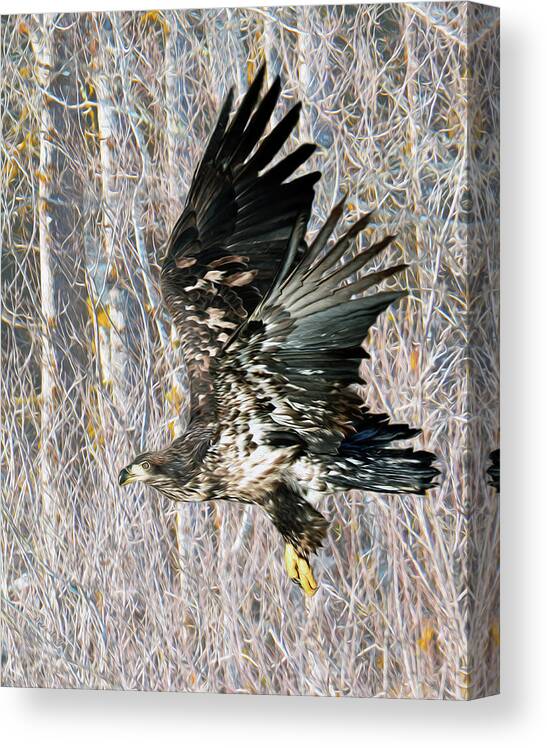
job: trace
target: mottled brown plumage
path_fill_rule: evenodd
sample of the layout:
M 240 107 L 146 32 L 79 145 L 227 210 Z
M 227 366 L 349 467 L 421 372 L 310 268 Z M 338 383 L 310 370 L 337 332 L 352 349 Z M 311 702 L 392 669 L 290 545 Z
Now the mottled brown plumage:
M 372 220 L 370 214 L 355 223 L 338 241 L 330 241 L 343 213 L 343 201 L 337 205 L 309 247 L 305 241 L 317 172 L 287 181 L 312 152 L 314 146 L 302 146 L 271 169 L 266 170 L 298 120 L 298 105 L 259 143 L 281 90 L 278 79 L 260 102 L 261 69 L 234 117 L 229 121 L 232 98 L 229 94 L 190 189 L 186 206 L 171 235 L 162 269 L 162 291 L 181 338 L 191 382 L 191 419 L 186 433 L 163 451 L 142 454 L 120 473 L 120 484 L 141 479 L 175 501 L 224 500 L 256 504 L 265 510 L 287 543 L 285 559 L 288 573 L 310 595 L 318 588 L 308 561 L 324 538 L 329 523 L 313 505 L 322 495 L 349 488 L 396 493 L 425 493 L 436 476 L 431 453 L 391 447 L 391 442 L 414 437 L 420 432 L 403 424 L 390 424 L 386 415 L 370 414 L 354 387 L 359 383 L 359 365 L 367 355 L 361 343 L 379 314 L 406 294 L 404 290 L 362 295 L 373 286 L 405 269 L 401 264 L 361 276 L 361 270 L 391 242 L 390 236 L 344 262 L 354 237 Z

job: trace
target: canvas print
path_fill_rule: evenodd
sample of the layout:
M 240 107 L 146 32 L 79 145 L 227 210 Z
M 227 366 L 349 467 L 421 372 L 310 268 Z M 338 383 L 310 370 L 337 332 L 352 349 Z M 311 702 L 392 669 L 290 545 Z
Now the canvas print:
M 2 19 L 2 553 L 2 686 L 453 699 L 469 699 L 494 694 L 499 689 L 499 15 L 497 9 L 466 2 L 5 15 Z

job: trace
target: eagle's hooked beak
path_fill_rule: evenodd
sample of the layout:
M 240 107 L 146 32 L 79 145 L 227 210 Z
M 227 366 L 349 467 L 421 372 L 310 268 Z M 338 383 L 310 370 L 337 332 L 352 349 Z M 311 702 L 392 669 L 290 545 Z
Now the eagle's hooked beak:
M 118 480 L 120 486 L 123 486 L 130 482 L 133 479 L 131 474 L 130 467 L 125 467 L 120 471 Z
M 120 486 L 121 486 L 138 481 L 145 481 L 148 479 L 149 475 L 150 464 L 146 461 L 142 463 L 138 461 L 136 461 L 123 468 L 119 474 L 118 480 Z M 146 469 L 144 466 L 146 463 Z

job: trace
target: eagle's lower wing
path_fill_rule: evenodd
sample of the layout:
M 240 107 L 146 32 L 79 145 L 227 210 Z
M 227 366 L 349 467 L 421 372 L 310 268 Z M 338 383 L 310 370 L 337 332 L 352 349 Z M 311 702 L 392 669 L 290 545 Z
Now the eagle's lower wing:
M 281 277 L 223 353 L 216 365 L 215 387 L 219 419 L 246 421 L 258 441 L 284 446 L 300 444 L 310 453 L 338 454 L 341 444 L 355 434 L 369 432 L 368 444 L 378 446 L 397 438 L 407 438 L 419 432 L 402 425 L 389 425 L 385 416 L 368 415 L 361 399 L 351 386 L 359 383 L 359 369 L 362 359 L 368 356 L 361 344 L 380 312 L 405 295 L 405 291 L 390 291 L 367 295 L 362 293 L 407 266 L 399 265 L 350 280 L 393 239 L 389 236 L 343 264 L 339 264 L 354 237 L 368 224 L 369 216 L 362 218 L 340 239 L 326 250 L 328 241 L 344 209 L 342 202 L 334 210 L 315 240 L 291 270 Z M 296 225 L 291 244 L 300 243 L 305 227 Z
M 278 77 L 260 102 L 259 96 L 264 76 L 263 67 L 258 73 L 234 116 L 230 119 L 232 92 L 227 97 L 200 164 L 193 178 L 185 207 L 172 232 L 161 272 L 161 286 L 164 299 L 178 330 L 190 377 L 193 411 L 205 405 L 212 390 L 210 374 L 211 361 L 235 329 L 251 314 L 273 283 L 284 257 L 291 230 L 299 215 L 309 215 L 314 195 L 313 187 L 321 174 L 311 173 L 287 182 L 297 168 L 307 160 L 315 148 L 314 144 L 304 144 L 268 171 L 264 171 L 284 144 L 298 121 L 300 105 L 296 105 L 259 144 L 280 95 L 280 85 Z

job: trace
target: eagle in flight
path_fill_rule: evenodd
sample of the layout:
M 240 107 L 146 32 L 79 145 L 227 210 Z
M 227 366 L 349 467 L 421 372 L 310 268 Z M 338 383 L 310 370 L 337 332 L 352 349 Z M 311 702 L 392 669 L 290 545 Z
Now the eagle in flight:
M 360 271 L 383 251 L 394 237 L 388 236 L 353 257 L 346 257 L 356 236 L 370 223 L 371 214 L 364 215 L 336 240 L 332 239 L 343 212 L 344 199 L 337 205 L 311 242 L 305 240 L 319 171 L 290 179 L 316 148 L 307 142 L 272 166 L 272 162 L 298 123 L 301 106 L 299 102 L 264 136 L 281 91 L 279 77 L 261 99 L 265 70 L 262 66 L 232 118 L 233 91 L 229 92 L 190 187 L 185 207 L 172 231 L 161 270 L 162 295 L 179 333 L 190 382 L 190 418 L 186 432 L 163 450 L 139 454 L 119 475 L 120 486 L 140 480 L 176 502 L 223 500 L 258 505 L 264 510 L 284 539 L 286 572 L 310 596 L 318 590 L 309 559 L 323 543 L 329 523 L 314 505 L 321 496 L 351 489 L 400 494 L 424 494 L 436 477 L 433 454 L 390 444 L 415 437 L 421 431 L 404 424 L 390 423 L 387 415 L 370 413 L 358 392 L 360 364 L 368 355 L 361 344 L 379 314 L 406 294 L 405 290 L 363 293 L 406 268 L 403 263 L 363 275 Z

